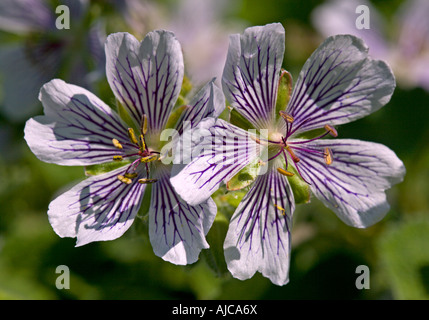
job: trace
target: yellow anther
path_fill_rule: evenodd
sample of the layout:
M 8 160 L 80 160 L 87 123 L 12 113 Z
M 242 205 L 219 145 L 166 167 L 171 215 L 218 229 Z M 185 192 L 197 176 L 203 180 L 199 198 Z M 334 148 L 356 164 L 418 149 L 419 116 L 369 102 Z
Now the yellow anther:
M 142 184 L 149 184 L 153 183 L 157 181 L 157 179 L 139 179 L 138 182 Z
M 140 161 L 143 163 L 146 163 L 154 161 L 159 159 L 159 155 L 157 154 L 153 155 L 151 155 L 146 157 L 142 157 Z
M 140 143 L 141 149 L 143 152 L 146 148 L 145 140 L 143 134 L 141 134 L 139 138 L 140 138 Z
M 117 179 L 123 183 L 127 184 L 131 184 L 132 182 L 133 181 L 129 178 L 123 176 L 123 175 L 119 175 L 118 174 Z
M 124 176 L 126 178 L 132 179 L 136 177 L 137 177 L 138 174 L 136 173 L 125 173 Z
M 324 153 L 324 158 L 325 162 L 327 165 L 331 165 L 333 162 L 333 154 L 331 149 L 327 148 L 325 148 Z
M 336 137 L 338 136 L 338 134 L 335 128 L 327 124 L 324 127 L 326 131 L 328 131 L 331 136 Z
M 147 133 L 148 125 L 147 116 L 145 115 L 143 115 L 142 120 L 141 127 L 141 131 L 144 135 L 145 134 Z
M 292 116 L 284 111 L 279 111 L 280 116 L 286 121 L 289 123 L 293 123 L 294 119 Z
M 117 156 L 113 156 L 113 160 L 116 161 L 122 161 L 123 159 L 123 157 L 119 155 L 115 155 Z
M 132 128 L 128 128 L 128 135 L 130 139 L 131 142 L 135 144 L 139 143 L 138 142 L 133 129 Z
M 286 214 L 285 209 L 280 206 L 276 204 L 273 204 L 276 209 L 280 210 L 282 215 L 284 216 Z
M 112 142 L 115 148 L 119 149 L 123 149 L 123 147 L 117 139 L 112 139 Z
M 256 143 L 261 144 L 261 143 L 260 139 L 255 136 L 251 135 L 249 135 L 250 138 L 256 142 Z
M 278 167 L 277 170 L 279 173 L 285 176 L 292 177 L 290 176 L 294 176 L 294 173 L 288 171 L 283 169 L 283 168 Z
M 298 163 L 300 160 L 294 153 L 292 149 L 288 146 L 285 146 L 286 149 L 289 153 L 292 159 L 295 163 Z

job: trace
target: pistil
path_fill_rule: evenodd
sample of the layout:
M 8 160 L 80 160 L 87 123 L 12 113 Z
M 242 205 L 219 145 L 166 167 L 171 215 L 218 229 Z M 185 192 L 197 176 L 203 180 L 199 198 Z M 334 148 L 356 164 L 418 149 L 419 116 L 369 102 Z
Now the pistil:
M 140 163 L 144 164 L 146 170 L 146 174 L 149 178 L 149 163 L 155 161 L 160 160 L 160 156 L 159 152 L 149 150 L 146 143 L 145 139 L 145 135 L 148 130 L 148 122 L 145 114 L 142 118 L 140 128 L 140 133 L 137 139 L 137 136 L 133 128 L 128 128 L 127 133 L 132 147 L 136 147 L 139 151 L 135 153 L 112 156 L 114 161 L 122 161 L 126 157 L 137 157 L 128 167 L 124 175 L 118 175 L 117 179 L 126 184 L 130 184 L 134 178 L 135 178 L 139 175 L 134 171 L 136 171 Z M 122 141 L 122 143 L 117 139 L 112 139 L 113 146 L 121 151 L 123 148 L 123 144 L 128 145 L 130 144 Z M 139 179 L 138 182 L 144 184 L 153 183 L 158 180 L 146 178 L 144 179 Z
M 294 151 L 307 152 L 323 157 L 324 163 L 329 166 L 334 162 L 334 156 L 332 150 L 329 148 L 320 149 L 315 147 L 307 147 L 305 144 L 321 139 L 329 135 L 333 137 L 337 137 L 338 133 L 334 127 L 328 124 L 324 125 L 325 132 L 314 138 L 293 141 L 289 139 L 297 129 L 292 130 L 292 127 L 295 120 L 293 116 L 284 111 L 279 111 L 279 115 L 283 118 L 286 124 L 286 131 L 284 136 L 282 136 L 276 140 L 281 140 L 281 142 L 273 141 L 268 141 L 275 145 L 281 145 L 281 150 L 268 160 L 271 160 L 275 158 L 283 152 L 286 164 L 285 168 L 288 168 L 288 158 L 292 159 L 297 172 L 304 182 L 311 184 L 304 179 L 300 171 L 299 164 L 301 159 L 296 155 Z M 280 167 L 276 170 L 283 175 L 289 177 L 293 176 L 295 174 Z

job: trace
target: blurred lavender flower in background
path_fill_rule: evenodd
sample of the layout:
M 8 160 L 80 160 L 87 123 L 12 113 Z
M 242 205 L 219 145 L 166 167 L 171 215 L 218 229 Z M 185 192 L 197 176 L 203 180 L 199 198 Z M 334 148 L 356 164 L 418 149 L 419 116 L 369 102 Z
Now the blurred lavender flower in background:
M 123 4 L 123 14 L 130 28 L 130 33 L 134 34 L 137 38 L 141 38 L 149 29 L 160 28 L 173 31 L 182 45 L 187 73 L 194 85 L 201 86 L 215 77 L 219 86 L 225 61 L 229 40 L 228 36 L 234 25 L 242 24 L 236 19 L 226 21 L 225 16 L 234 10 L 236 2 L 224 0 L 213 1 L 207 0 L 181 0 L 176 2 L 168 8 L 156 5 L 149 1 L 141 0 L 126 0 Z
M 94 80 L 104 74 L 104 66 L 105 60 L 103 46 L 105 38 L 101 22 L 92 23 L 89 18 L 89 0 L 64 0 L 57 3 L 68 6 L 70 13 L 70 29 L 57 29 L 56 20 L 59 15 L 55 13 L 56 6 L 45 0 L 3 0 L 0 4 L 0 37 L 1 41 L 0 50 L 0 71 L 2 75 L 2 113 L 9 119 L 13 121 L 22 121 L 35 113 L 41 105 L 37 98 L 41 86 L 50 79 L 54 77 L 61 77 L 71 82 L 88 88 Z
M 405 88 L 420 87 L 429 91 L 429 2 L 425 0 L 413 0 L 405 1 L 397 10 L 392 20 L 387 22 L 373 5 L 369 1 L 361 0 L 340 1 L 336 0 L 331 0 L 313 10 L 312 18 L 313 24 L 320 33 L 325 37 L 336 34 L 353 34 L 363 39 L 370 48 L 370 52 L 374 57 L 386 60 L 392 67 L 399 85 Z M 362 5 L 368 6 L 370 14 L 370 29 L 357 29 L 356 24 L 356 19 L 360 15 L 356 8 Z M 393 30 L 392 35 L 388 34 L 387 30 Z

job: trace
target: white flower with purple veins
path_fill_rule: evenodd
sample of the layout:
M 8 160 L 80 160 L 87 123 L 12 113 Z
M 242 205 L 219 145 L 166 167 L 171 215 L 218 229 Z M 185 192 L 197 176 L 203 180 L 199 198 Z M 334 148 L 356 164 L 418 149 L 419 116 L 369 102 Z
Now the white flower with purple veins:
M 173 185 L 184 200 L 194 205 L 206 200 L 224 181 L 228 185 L 244 167 L 261 159 L 262 169 L 232 216 L 224 244 L 225 257 L 229 270 L 238 279 L 249 279 L 257 270 L 277 285 L 285 285 L 288 281 L 291 222 L 296 202 L 308 202 L 309 190 L 347 224 L 356 227 L 367 227 L 382 219 L 389 209 L 384 191 L 402 180 L 406 169 L 392 150 L 380 144 L 348 139 L 333 139 L 337 134 L 335 126 L 361 118 L 377 110 L 389 101 L 395 87 L 395 82 L 392 72 L 385 62 L 371 59 L 367 53 L 368 49 L 360 39 L 350 35 L 336 36 L 326 39 L 306 62 L 299 76 L 289 100 L 284 100 L 284 90 L 280 88 L 279 83 L 287 83 L 288 73 L 280 70 L 284 54 L 284 29 L 280 23 L 246 29 L 243 35 L 232 35 L 222 81 L 224 93 L 231 106 L 249 125 L 261 132 L 268 130 L 268 136 L 257 135 L 219 119 L 210 127 L 205 121 L 204 126 L 214 137 L 209 137 L 203 153 L 196 157 L 181 171 L 172 178 Z M 264 154 L 265 158 L 257 158 Z
M 25 138 L 32 151 L 40 160 L 61 165 L 87 166 L 113 162 L 119 164 L 112 171 L 92 176 L 76 185 L 52 201 L 48 211 L 49 220 L 55 231 L 60 237 L 77 237 L 77 247 L 94 241 L 111 240 L 120 237 L 132 224 L 140 208 L 145 191 L 151 185 L 151 199 L 149 209 L 149 235 L 155 254 L 175 264 L 195 263 L 202 248 L 208 247 L 205 237 L 216 215 L 216 206 L 211 199 L 194 206 L 187 204 L 174 190 L 170 182 L 171 165 L 162 163 L 160 134 L 166 126 L 179 129 L 185 122 L 194 127 L 204 117 L 215 117 L 222 111 L 224 104 L 222 92 L 210 82 L 197 93 L 177 119 L 177 112 L 172 112 L 180 93 L 184 72 L 184 67 L 180 44 L 171 32 L 155 31 L 149 33 L 141 43 L 128 33 L 118 33 L 108 36 L 105 47 L 107 62 L 106 70 L 108 81 L 118 102 L 119 113 L 114 111 L 93 94 L 82 88 L 56 79 L 44 85 L 39 93 L 45 115 L 29 119 L 25 128 Z

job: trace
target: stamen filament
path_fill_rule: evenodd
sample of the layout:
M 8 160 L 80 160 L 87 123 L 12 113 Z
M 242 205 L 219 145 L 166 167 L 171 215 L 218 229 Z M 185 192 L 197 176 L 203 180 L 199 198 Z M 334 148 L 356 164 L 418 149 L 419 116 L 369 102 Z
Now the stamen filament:
M 306 148 L 294 146 L 294 149 L 297 150 L 298 150 L 311 153 L 320 155 L 324 155 L 324 152 L 316 149 Z
M 137 177 L 138 174 L 136 173 L 125 173 L 124 176 L 126 178 L 132 179 L 136 177 Z
M 303 144 L 308 143 L 313 141 L 318 140 L 325 137 L 327 135 L 331 133 L 328 131 L 319 136 L 311 139 L 299 141 L 289 141 L 288 144 Z
M 267 161 L 270 161 L 278 156 L 282 151 L 282 149 L 280 149 L 280 151 L 276 154 L 268 159 Z
M 150 155 L 146 157 L 143 157 L 139 160 L 143 163 L 146 163 L 154 161 L 159 159 L 159 155 L 157 154 L 153 154 L 155 155 Z

